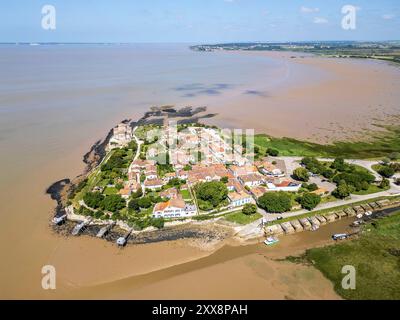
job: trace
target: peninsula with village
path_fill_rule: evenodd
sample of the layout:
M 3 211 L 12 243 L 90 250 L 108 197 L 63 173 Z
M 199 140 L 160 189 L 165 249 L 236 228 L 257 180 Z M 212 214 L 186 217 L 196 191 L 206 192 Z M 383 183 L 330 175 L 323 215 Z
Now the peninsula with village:
M 117 125 L 103 142 L 101 156 L 73 183 L 69 183 L 65 196 L 59 198 L 59 206 L 53 222 L 57 227 L 67 220 L 77 223 L 70 233 L 78 235 L 90 226 L 96 226 L 92 232 L 100 238 L 106 237 L 114 229 L 118 230 L 117 244 L 123 246 L 135 239 L 135 234 L 156 232 L 161 229 L 183 225 L 195 225 L 216 224 L 233 230 L 232 234 L 243 239 L 296 232 L 302 230 L 317 230 L 320 224 L 339 219 L 344 216 L 356 216 L 392 204 L 400 196 L 399 153 L 393 152 L 381 159 L 373 160 L 320 157 L 314 156 L 312 150 L 301 150 L 301 144 L 293 140 L 291 146 L 280 139 L 280 144 L 265 135 L 248 135 L 243 131 L 225 130 L 199 123 L 197 118 L 193 120 L 192 108 L 182 108 L 180 118 L 173 107 L 162 107 L 147 113 L 139 123 L 127 119 Z M 287 152 L 307 154 L 311 156 L 288 156 Z M 205 110 L 200 108 L 195 114 Z
M 261 242 L 268 246 L 277 245 L 280 237 L 301 232 L 317 232 L 327 224 L 344 221 L 347 226 L 342 233 L 332 234 L 332 241 L 350 240 L 352 247 L 343 251 L 337 246 L 307 250 L 303 257 L 287 257 L 301 263 L 321 263 L 317 267 L 335 283 L 340 254 L 363 263 L 370 250 L 379 243 L 382 257 L 370 263 L 387 263 L 387 251 L 394 257 L 387 267 L 395 269 L 398 250 L 392 234 L 400 223 L 400 154 L 396 149 L 399 129 L 389 126 L 385 135 L 368 142 L 343 142 L 332 145 L 323 145 L 287 138 L 276 138 L 250 131 L 223 129 L 203 123 L 201 119 L 213 117 L 205 107 L 176 109 L 170 106 L 154 107 L 137 121 L 125 120 L 115 126 L 103 141 L 98 141 L 84 157 L 87 166 L 84 173 L 72 180 L 66 179 L 54 183 L 47 191 L 58 204 L 51 226 L 59 234 L 76 236 L 83 235 L 106 239 L 119 247 L 182 239 L 192 239 L 201 250 L 212 251 L 227 238 L 243 244 Z M 376 295 L 363 289 L 361 297 L 370 297 Z M 346 298 L 353 298 L 337 286 L 337 291 Z M 360 247 L 359 242 L 368 240 L 372 242 Z M 378 230 L 370 234 L 371 226 Z M 339 254 L 331 251 L 338 247 Z M 387 274 L 395 277 L 397 272 Z M 389 297 L 398 296 L 390 292 Z

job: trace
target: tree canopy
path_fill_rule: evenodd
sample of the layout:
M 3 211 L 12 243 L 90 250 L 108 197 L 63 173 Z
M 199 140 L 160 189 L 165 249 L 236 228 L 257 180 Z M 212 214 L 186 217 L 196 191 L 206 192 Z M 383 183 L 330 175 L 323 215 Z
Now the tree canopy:
M 309 210 L 313 210 L 321 201 L 321 197 L 318 195 L 311 193 L 304 193 L 298 200 L 299 204 L 303 207 L 302 208 Z
M 268 192 L 266 193 L 258 199 L 258 202 L 259 206 L 268 212 L 275 213 L 280 213 L 285 212 L 290 210 L 292 206 L 291 197 L 288 193 L 280 191 L 281 192 Z
M 247 203 L 249 204 L 245 204 L 242 210 L 242 213 L 246 215 L 251 215 L 256 213 L 257 211 L 257 206 L 255 204 Z
M 293 172 L 293 177 L 297 180 L 307 182 L 309 179 L 309 174 L 307 169 L 300 167 L 298 168 L 296 168 Z
M 222 201 L 226 199 L 228 194 L 228 190 L 226 186 L 223 182 L 217 181 L 213 181 L 209 182 L 205 182 L 198 185 L 196 189 L 196 194 L 198 198 L 209 203 L 214 207 L 217 207 Z

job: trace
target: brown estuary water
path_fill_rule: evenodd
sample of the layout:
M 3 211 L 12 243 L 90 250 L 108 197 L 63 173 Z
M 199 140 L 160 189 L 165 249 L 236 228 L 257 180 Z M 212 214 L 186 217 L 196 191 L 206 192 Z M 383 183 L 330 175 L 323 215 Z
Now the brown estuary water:
M 119 250 L 114 244 L 87 237 L 71 238 L 54 234 L 48 224 L 56 204 L 44 192 L 56 180 L 74 177 L 83 170 L 82 157 L 94 142 L 105 137 L 109 129 L 124 118 L 139 118 L 151 105 L 208 106 L 210 111 L 220 113 L 215 119 L 219 124 L 255 129 L 274 134 L 284 134 L 285 121 L 270 102 L 275 92 L 296 89 L 298 83 L 311 86 L 335 79 L 338 75 L 328 68 L 314 63 L 298 63 L 285 58 L 257 55 L 192 52 L 187 45 L 84 45 L 0 46 L 0 238 L 0 298 L 159 298 L 208 298 L 311 298 L 336 297 L 329 282 L 318 272 L 309 268 L 268 260 L 263 255 L 267 250 L 260 245 L 241 247 L 229 243 L 213 253 L 198 248 L 183 240 L 132 246 Z M 365 68 L 388 83 L 386 95 L 381 100 L 387 114 L 393 113 L 392 100 L 400 101 L 392 86 L 398 86 L 398 74 L 387 65 L 366 63 Z M 310 244 L 307 237 L 321 237 L 317 242 L 327 238 L 321 232 L 317 236 L 310 233 L 289 237 L 273 250 L 285 253 L 285 247 L 299 250 Z M 57 272 L 57 290 L 43 290 L 41 286 L 41 270 L 44 265 L 53 265 Z M 320 118 L 329 122 L 334 115 L 323 110 Z M 236 121 L 229 110 L 236 110 L 243 123 Z M 250 111 L 244 116 L 238 108 L 239 102 Z M 258 111 L 271 116 L 258 121 Z M 272 125 L 275 114 L 283 126 Z M 290 93 L 283 98 L 294 104 Z M 304 130 L 304 135 L 311 137 L 313 132 Z M 355 69 L 363 67 L 357 62 Z

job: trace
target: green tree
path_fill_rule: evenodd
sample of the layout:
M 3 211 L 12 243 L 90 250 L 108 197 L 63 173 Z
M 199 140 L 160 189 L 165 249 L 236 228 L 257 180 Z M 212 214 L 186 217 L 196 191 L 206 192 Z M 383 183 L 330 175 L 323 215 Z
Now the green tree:
M 196 188 L 196 194 L 198 198 L 206 202 L 208 202 L 214 207 L 216 207 L 227 198 L 228 192 L 228 190 L 226 186 L 223 182 L 217 181 L 210 181 L 212 182 L 207 182 L 199 184 Z
M 110 211 L 116 213 L 117 211 L 122 209 L 126 207 L 126 202 L 120 195 L 114 194 L 112 195 L 106 196 L 102 202 L 102 208 L 105 210 Z
M 151 219 L 151 220 L 150 224 L 154 227 L 158 229 L 162 229 L 164 226 L 165 221 L 164 220 L 161 216 L 160 218 L 155 218 Z
M 307 169 L 300 167 L 298 168 L 296 168 L 293 172 L 293 177 L 297 180 L 306 182 L 309 181 L 309 174 L 307 170 Z
M 279 150 L 272 148 L 267 148 L 266 152 L 266 156 L 267 155 L 275 157 L 279 156 Z
M 142 189 L 140 186 L 139 189 L 135 192 L 132 193 L 130 197 L 132 199 L 136 199 L 142 197 L 143 193 Z
M 391 167 L 387 166 L 382 166 L 378 171 L 378 173 L 382 176 L 386 178 L 390 178 L 391 177 L 395 174 L 395 170 Z
M 298 200 L 299 204 L 303 207 L 302 208 L 309 210 L 313 210 L 321 201 L 321 197 L 318 195 L 311 193 L 304 193 Z
M 311 190 L 311 192 L 316 190 L 318 189 L 318 185 L 316 183 L 312 183 L 306 186 L 308 187 L 306 187 L 310 192 Z
M 329 169 L 324 169 L 326 170 L 323 170 L 322 174 L 324 178 L 329 179 L 333 178 L 333 177 L 335 173 L 333 170 Z
M 383 178 L 379 186 L 380 188 L 385 189 L 389 187 L 390 187 L 390 181 L 388 180 L 389 179 Z
M 114 185 L 116 186 L 115 187 L 118 191 L 124 188 L 123 184 L 119 183 L 118 183 Z
M 139 199 L 138 200 L 138 205 L 142 208 L 147 208 L 151 207 L 152 203 L 151 199 L 148 197 L 144 197 Z
M 338 171 L 345 171 L 347 167 L 346 162 L 345 164 L 344 158 L 340 157 L 338 158 L 336 158 L 331 165 L 331 169 L 332 168 Z
M 140 209 L 139 200 L 137 199 L 133 199 L 129 201 L 128 205 L 128 209 L 132 211 L 136 211 L 136 212 L 140 211 Z
M 290 210 L 292 206 L 291 197 L 288 193 L 284 192 L 280 191 L 282 192 L 268 192 L 266 193 L 258 199 L 258 202 L 259 206 L 268 212 L 275 213 L 279 213 L 286 212 Z
M 342 199 L 349 197 L 347 196 L 350 196 L 351 191 L 352 191 L 350 187 L 346 182 L 346 181 L 343 180 L 339 182 L 337 188 L 331 194 L 337 198 Z
M 101 207 L 104 197 L 101 193 L 97 192 L 87 192 L 83 197 L 83 199 L 85 203 L 88 207 L 96 209 L 100 207 Z
M 221 182 L 226 183 L 227 183 L 229 179 L 227 178 L 229 177 L 225 176 L 221 178 Z
M 247 203 L 249 204 L 245 204 L 242 210 L 242 213 L 246 215 L 252 215 L 256 213 L 257 211 L 257 206 L 254 204 Z

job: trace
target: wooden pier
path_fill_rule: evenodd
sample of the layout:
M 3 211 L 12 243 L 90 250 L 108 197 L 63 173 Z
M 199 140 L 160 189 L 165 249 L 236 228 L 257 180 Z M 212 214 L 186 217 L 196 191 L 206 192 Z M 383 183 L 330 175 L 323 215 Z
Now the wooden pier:
M 112 222 L 112 223 L 105 226 L 100 229 L 96 236 L 98 238 L 102 238 L 111 231 L 111 229 L 115 226 L 116 222 Z
M 80 223 L 76 225 L 72 231 L 72 235 L 76 236 L 88 226 L 92 220 L 92 218 L 87 219 L 87 220 Z

